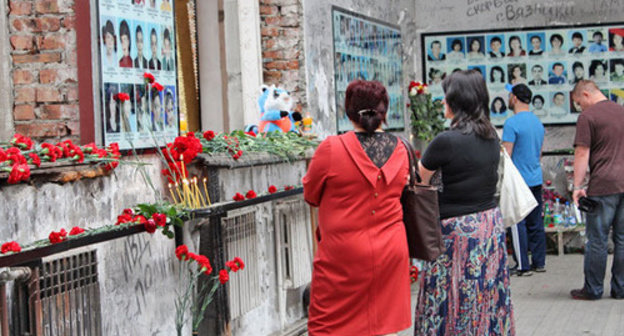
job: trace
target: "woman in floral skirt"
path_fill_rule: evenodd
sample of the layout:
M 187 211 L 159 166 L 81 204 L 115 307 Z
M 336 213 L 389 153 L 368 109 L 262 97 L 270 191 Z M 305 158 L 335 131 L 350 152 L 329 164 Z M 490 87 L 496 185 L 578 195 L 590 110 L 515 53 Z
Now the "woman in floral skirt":
M 469 335 L 473 336 L 490 335 L 515 335 L 505 243 L 505 233 L 500 212 L 494 199 L 500 150 L 498 137 L 489 120 L 488 106 L 489 96 L 482 75 L 474 70 L 455 72 L 444 80 L 442 85 L 445 93 L 445 117 L 452 120 L 450 129 L 438 135 L 428 147 L 419 166 L 424 182 L 428 183 L 436 170 L 441 169 L 443 190 L 438 194 L 445 251 L 438 259 L 424 265 L 416 312 L 415 335 Z

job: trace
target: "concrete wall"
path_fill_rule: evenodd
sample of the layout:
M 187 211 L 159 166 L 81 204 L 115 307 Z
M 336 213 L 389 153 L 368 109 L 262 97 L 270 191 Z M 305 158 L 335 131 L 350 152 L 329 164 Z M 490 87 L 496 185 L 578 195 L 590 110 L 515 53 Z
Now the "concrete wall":
M 175 335 L 174 314 L 174 289 L 178 287 L 177 278 L 177 260 L 174 256 L 175 243 L 161 234 L 140 233 L 136 235 L 87 247 L 80 251 L 97 249 L 103 335 Z M 47 239 L 50 232 L 64 228 L 68 231 L 74 226 L 93 228 L 114 224 L 117 216 L 125 208 L 144 202 L 153 202 L 155 197 L 133 166 L 120 165 L 111 176 L 92 179 L 85 179 L 65 184 L 46 183 L 38 185 L 19 184 L 0 188 L 0 216 L 3 220 L 3 229 L 0 233 L 0 242 L 15 240 L 24 245 L 39 239 Z M 147 167 L 147 172 L 157 186 L 161 184 L 160 163 L 155 156 L 143 158 L 152 165 Z M 70 251 L 63 255 L 73 254 L 78 251 Z M 62 254 L 48 258 L 59 258 Z
M 414 15 L 416 8 L 414 1 L 404 0 L 374 1 L 370 0 L 309 0 L 304 2 L 304 36 L 306 71 L 308 104 L 309 111 L 314 119 L 314 131 L 322 138 L 336 133 L 336 119 L 334 87 L 334 65 L 331 10 L 332 4 L 342 8 L 400 26 L 404 45 L 403 80 L 406 86 L 408 81 L 414 79 L 414 61 L 417 42 L 416 25 L 417 19 Z
M 590 24 L 622 21 L 622 15 L 624 11 L 624 0 L 597 0 L 593 1 L 579 0 L 562 0 L 552 1 L 530 0 L 455 0 L 441 1 L 415 0 L 416 9 L 414 18 L 417 32 L 415 38 L 419 41 L 415 45 L 416 50 L 413 55 L 417 78 L 422 78 L 422 61 L 420 43 L 420 32 L 434 32 L 497 29 L 522 28 L 578 24 Z M 572 148 L 575 131 L 575 126 L 548 126 L 543 150 L 547 151 L 555 149 Z M 565 188 L 565 179 L 561 165 L 565 156 L 543 158 L 544 178 L 555 181 L 559 191 L 563 192 Z
M 262 299 L 259 306 L 231 322 L 232 335 L 270 335 L 277 334 L 305 318 L 302 302 L 302 294 L 305 286 L 294 289 L 283 289 L 278 284 L 277 258 L 276 254 L 277 244 L 275 237 L 275 206 L 277 201 L 260 203 L 255 206 L 257 224 L 256 228 L 258 247 L 258 256 L 252 260 L 245 260 L 246 264 L 257 263 L 259 271 L 259 285 Z M 246 154 L 247 163 L 243 160 L 234 162 L 228 157 L 214 157 L 202 156 L 205 161 L 202 166 L 196 164 L 190 168 L 191 174 L 195 174 L 200 169 L 207 169 L 213 172 L 208 175 L 213 178 L 210 182 L 212 187 L 216 184 L 216 193 L 220 196 L 212 202 L 223 201 L 229 201 L 238 192 L 245 194 L 249 189 L 253 189 L 259 194 L 265 194 L 271 184 L 281 189 L 286 185 L 299 185 L 306 171 L 306 160 L 301 160 L 291 163 L 283 163 L 262 164 L 256 161 L 252 166 L 248 166 L 251 161 L 260 159 L 263 155 Z M 230 162 L 231 167 L 222 167 Z M 292 198 L 303 198 L 299 195 Z

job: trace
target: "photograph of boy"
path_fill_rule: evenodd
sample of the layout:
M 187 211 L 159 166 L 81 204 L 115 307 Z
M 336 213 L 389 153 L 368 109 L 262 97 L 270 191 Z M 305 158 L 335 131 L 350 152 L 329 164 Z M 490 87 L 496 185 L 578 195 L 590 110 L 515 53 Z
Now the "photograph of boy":
M 572 42 L 572 46 L 568 51 L 569 54 L 582 54 L 585 52 L 586 48 L 583 44 L 584 40 L 583 36 L 584 36 L 582 32 L 578 31 L 573 31 L 569 37 Z
M 527 38 L 529 41 L 531 45 L 531 50 L 529 50 L 529 56 L 540 56 L 544 53 L 543 46 L 543 41 L 546 35 L 542 32 L 538 33 L 531 33 L 527 34 Z
M 548 79 L 549 84 L 562 84 L 566 83 L 566 73 L 564 64 L 561 62 L 557 62 L 552 64 L 550 73 L 549 74 L 549 81 Z
M 494 36 L 488 36 L 488 54 L 490 58 L 503 58 L 505 53 L 505 49 L 503 43 L 503 35 L 496 35 Z

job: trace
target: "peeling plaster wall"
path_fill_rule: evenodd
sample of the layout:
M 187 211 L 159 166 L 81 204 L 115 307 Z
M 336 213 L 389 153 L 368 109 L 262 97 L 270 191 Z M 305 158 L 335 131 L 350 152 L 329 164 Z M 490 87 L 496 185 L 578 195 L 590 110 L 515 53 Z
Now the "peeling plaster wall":
M 304 36 L 308 106 L 311 115 L 314 119 L 313 129 L 321 139 L 336 133 L 336 119 L 334 85 L 334 66 L 331 9 L 333 5 L 370 17 L 393 24 L 401 26 L 404 53 L 403 60 L 403 80 L 405 84 L 414 78 L 414 59 L 418 42 L 416 38 L 416 19 L 414 15 L 416 9 L 415 2 L 408 0 L 394 0 L 384 1 L 362 0 L 306 0 L 304 4 Z
M 177 262 L 173 256 L 175 243 L 161 234 L 140 233 L 132 236 L 90 246 L 49 257 L 45 261 L 93 249 L 97 250 L 98 276 L 100 283 L 102 335 L 175 335 L 174 289 L 178 287 Z M 114 224 L 117 216 L 125 208 L 144 202 L 154 202 L 155 197 L 134 166 L 121 164 L 110 176 L 76 181 L 64 184 L 48 183 L 34 186 L 23 184 L 0 187 L 0 216 L 3 220 L 3 228 L 0 232 L 0 242 L 15 240 L 23 244 L 47 238 L 50 232 L 64 228 L 68 231 L 74 226 L 93 228 Z M 146 167 L 146 171 L 156 186 L 161 185 L 160 162 L 154 155 L 142 159 L 152 165 Z
M 615 22 L 623 22 L 624 6 L 624 0 L 545 0 L 451 0 L 443 1 L 415 0 L 416 43 L 414 43 L 415 52 L 413 54 L 417 78 L 422 78 L 422 54 L 420 42 L 420 34 L 424 32 L 435 32 L 498 29 L 523 28 L 579 24 L 589 24 Z M 547 151 L 555 149 L 572 148 L 575 131 L 575 126 L 548 126 L 546 130 L 545 142 L 543 150 Z M 565 189 L 565 177 L 561 165 L 565 156 L 544 157 L 542 161 L 544 173 L 544 178 L 553 180 L 558 190 L 563 193 Z

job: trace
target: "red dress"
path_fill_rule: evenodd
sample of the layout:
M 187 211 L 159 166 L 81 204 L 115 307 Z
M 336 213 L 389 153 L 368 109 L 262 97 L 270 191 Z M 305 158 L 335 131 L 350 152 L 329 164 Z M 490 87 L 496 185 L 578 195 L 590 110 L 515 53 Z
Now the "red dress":
M 399 142 L 390 157 L 380 170 L 369 158 L 354 133 L 350 132 L 342 135 L 329 137 L 319 145 L 303 180 L 305 200 L 311 205 L 319 207 L 319 231 L 320 239 L 314 262 L 308 329 L 310 335 L 359 336 L 389 334 L 408 328 L 411 324 L 409 262 L 407 245 L 400 201 L 400 195 L 407 181 L 408 169 L 407 153 L 405 147 Z

